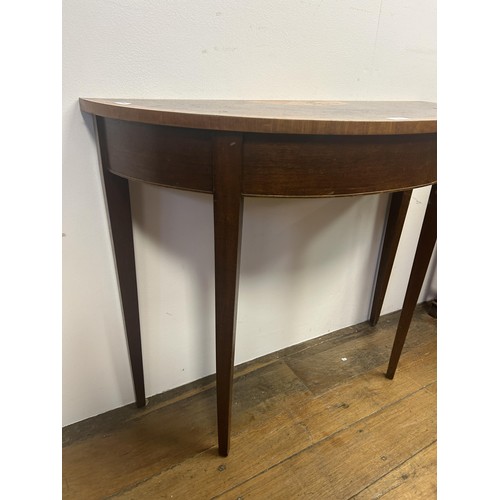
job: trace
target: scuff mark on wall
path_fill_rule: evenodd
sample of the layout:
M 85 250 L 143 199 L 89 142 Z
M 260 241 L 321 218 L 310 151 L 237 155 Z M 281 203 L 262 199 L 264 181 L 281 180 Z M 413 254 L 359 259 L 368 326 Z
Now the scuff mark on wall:
M 383 0 L 380 0 L 379 10 L 378 15 L 377 21 L 377 25 L 373 47 L 372 56 L 372 64 L 374 63 L 379 33 L 380 24 L 382 9 Z

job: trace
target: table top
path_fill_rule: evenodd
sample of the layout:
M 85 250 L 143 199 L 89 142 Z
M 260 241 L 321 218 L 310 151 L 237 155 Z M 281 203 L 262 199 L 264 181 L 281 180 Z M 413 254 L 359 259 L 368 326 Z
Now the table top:
M 169 126 L 213 130 L 262 133 L 337 135 L 389 135 L 437 133 L 437 107 L 435 103 L 420 101 L 370 101 L 276 100 L 186 100 L 156 99 L 94 99 L 80 98 L 80 106 L 83 111 L 99 116 L 121 120 Z

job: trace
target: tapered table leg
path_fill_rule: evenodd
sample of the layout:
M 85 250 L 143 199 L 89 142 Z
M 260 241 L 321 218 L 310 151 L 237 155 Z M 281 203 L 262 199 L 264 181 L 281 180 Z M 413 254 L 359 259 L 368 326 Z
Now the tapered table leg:
M 391 197 L 383 243 L 382 251 L 378 271 L 370 316 L 370 325 L 375 326 L 379 319 L 390 276 L 394 262 L 403 227 L 409 204 L 411 198 L 412 190 L 391 193 Z
M 145 394 L 141 340 L 137 288 L 130 199 L 128 180 L 110 173 L 108 169 L 109 164 L 108 160 L 106 138 L 103 122 L 97 116 L 96 123 L 100 160 L 105 191 L 109 221 L 113 244 L 115 261 L 119 285 L 130 360 L 137 407 L 143 407 L 146 403 Z
M 229 451 L 230 439 L 232 395 L 235 336 L 240 249 L 243 202 L 241 194 L 242 163 L 242 140 L 239 134 L 220 134 L 214 140 L 214 224 L 215 258 L 215 294 L 216 316 L 216 363 L 217 411 L 219 454 L 226 457 Z
M 392 379 L 395 373 L 404 344 L 413 314 L 434 248 L 437 236 L 437 186 L 433 184 L 431 191 L 416 251 L 412 268 L 404 301 L 392 350 L 386 377 Z

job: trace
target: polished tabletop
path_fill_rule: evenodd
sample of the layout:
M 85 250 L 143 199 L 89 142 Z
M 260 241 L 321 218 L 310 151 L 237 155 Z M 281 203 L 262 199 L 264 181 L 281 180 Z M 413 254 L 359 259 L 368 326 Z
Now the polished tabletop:
M 92 99 L 80 98 L 80 106 L 82 110 L 95 115 L 129 121 L 178 127 L 245 132 L 333 135 L 382 135 L 435 133 L 437 130 L 436 103 L 421 101 L 372 101 L 282 100 L 182 100 L 160 99 L 128 99 L 124 98 L 104 99 Z

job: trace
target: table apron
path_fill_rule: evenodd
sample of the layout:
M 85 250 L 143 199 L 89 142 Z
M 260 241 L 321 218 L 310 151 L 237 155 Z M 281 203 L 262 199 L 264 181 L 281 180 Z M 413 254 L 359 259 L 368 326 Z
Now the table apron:
M 315 197 L 353 195 L 406 190 L 435 183 L 437 175 L 437 139 L 435 133 L 374 136 L 321 136 L 282 134 L 242 133 L 242 167 L 241 194 L 247 196 Z M 214 192 L 213 154 L 216 137 L 226 133 L 221 132 L 156 125 L 97 117 L 101 134 L 101 141 L 107 152 L 109 171 L 123 177 L 164 186 L 210 193 Z
M 434 183 L 436 179 L 436 134 L 372 136 L 267 136 L 250 134 L 245 137 L 243 155 L 243 191 L 245 195 L 265 196 L 271 194 L 277 196 L 335 196 L 373 193 L 405 190 Z

